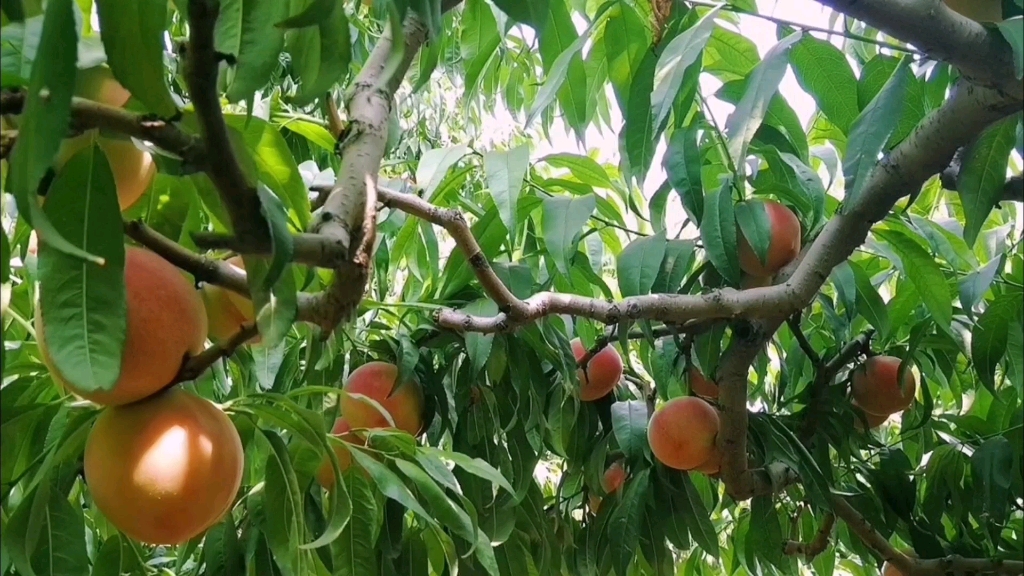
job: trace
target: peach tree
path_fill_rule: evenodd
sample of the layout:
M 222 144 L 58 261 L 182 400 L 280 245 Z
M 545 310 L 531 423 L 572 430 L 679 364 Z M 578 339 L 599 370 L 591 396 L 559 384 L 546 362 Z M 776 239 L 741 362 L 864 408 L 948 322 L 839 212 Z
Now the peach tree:
M 769 2 L 749 0 L 2 0 L 2 382 L 0 386 L 0 575 L 476 575 L 669 576 L 678 574 L 1019 575 L 1024 571 L 1024 278 L 1022 152 L 1024 29 L 1021 0 L 817 0 L 817 24 L 776 17 Z M 767 48 L 758 49 L 754 29 L 773 33 Z

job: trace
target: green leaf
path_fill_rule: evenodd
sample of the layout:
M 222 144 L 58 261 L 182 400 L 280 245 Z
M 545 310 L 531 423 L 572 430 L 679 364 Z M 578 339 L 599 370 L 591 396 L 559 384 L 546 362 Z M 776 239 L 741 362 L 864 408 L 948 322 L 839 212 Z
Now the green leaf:
M 735 286 L 739 281 L 739 273 L 736 220 L 734 214 L 734 206 L 731 196 L 731 182 L 728 178 L 723 181 L 720 189 L 709 191 L 706 197 L 704 217 L 700 227 L 704 248 L 708 258 L 723 277 Z
M 646 403 L 642 401 L 627 401 L 625 402 L 615 402 L 611 407 L 611 414 L 613 430 L 619 446 L 628 459 L 636 461 L 643 457 L 644 449 L 647 445 L 647 429 L 648 413 Z
M 985 386 L 990 390 L 994 390 L 994 375 L 996 367 L 1007 351 L 1007 334 L 1011 323 L 1017 319 L 1022 307 L 1020 293 L 1016 294 L 1002 294 L 990 303 L 975 325 L 971 342 L 971 355 L 975 369 Z
M 225 116 L 225 122 L 240 134 L 247 150 L 251 153 L 259 180 L 273 191 L 294 215 L 299 226 L 304 230 L 310 222 L 310 212 L 308 191 L 286 141 L 277 128 L 262 119 L 231 114 Z
M 344 6 L 333 0 L 312 0 L 299 12 L 275 23 L 275 27 L 282 28 L 302 28 L 317 25 L 321 19 L 327 16 L 337 6 Z
M 295 277 L 290 268 L 294 249 L 292 237 L 288 230 L 284 208 L 280 200 L 261 183 L 257 188 L 261 203 L 261 210 L 271 227 L 272 256 L 269 262 L 264 257 L 243 256 L 247 278 L 261 340 L 260 345 L 269 348 L 275 347 L 282 341 L 296 319 L 297 313 L 297 292 Z
M 336 8 L 321 16 L 316 27 L 305 28 L 298 30 L 292 40 L 285 44 L 292 57 L 292 63 L 300 81 L 298 93 L 294 97 L 294 105 L 301 107 L 307 106 L 320 98 L 347 75 L 351 57 L 351 43 L 349 21 L 341 3 L 333 2 Z
M 1020 115 L 1016 114 L 986 129 L 967 151 L 957 181 L 957 186 L 966 220 L 962 236 L 969 246 L 974 245 L 985 221 L 991 211 L 1002 198 L 1004 188 L 1009 157 L 1014 145 L 1016 134 L 1016 126 Z
M 799 184 L 798 190 L 804 193 L 812 206 L 811 227 L 816 226 L 824 217 L 826 190 L 817 173 L 799 158 L 789 153 L 781 152 L 779 156 L 784 163 L 792 170 Z
M 614 185 L 603 167 L 590 157 L 571 153 L 555 153 L 542 158 L 537 162 L 544 162 L 554 167 L 568 169 L 577 180 L 590 186 L 614 190 Z
M 507 15 L 516 21 L 531 26 L 537 33 L 544 33 L 548 19 L 550 0 L 494 0 L 494 4 Z
M 807 36 L 793 46 L 790 55 L 790 62 L 797 80 L 801 87 L 812 96 L 820 109 L 844 134 L 848 134 L 850 129 L 860 110 L 857 98 L 857 80 L 845 54 L 831 42 Z
M 988 291 L 997 273 L 1003 268 L 1004 260 L 1001 256 L 991 260 L 989 263 L 964 277 L 959 284 L 959 299 L 962 307 L 967 311 L 972 311 Z
M 998 23 L 998 27 L 1003 36 L 1010 45 L 1012 49 L 1014 62 L 1016 67 L 1016 78 L 1019 80 L 1024 78 L 1024 17 L 1017 16 Z
M 117 81 L 152 112 L 166 118 L 174 116 L 177 108 L 164 79 L 164 37 L 168 15 L 167 0 L 140 0 L 126 4 L 115 0 L 95 0 L 100 27 L 104 31 L 101 36 L 111 71 Z
M 737 222 L 739 226 L 739 231 L 747 241 L 762 264 L 767 264 L 768 252 L 771 241 L 771 225 L 765 204 L 759 201 L 746 201 L 738 204 L 734 207 Z
M 502 40 L 495 17 L 490 6 L 483 0 L 468 0 L 462 12 L 460 45 L 465 69 L 465 99 L 469 99 L 480 83 L 481 75 L 492 59 Z
M 442 488 L 425 472 L 413 463 L 396 458 L 395 463 L 398 468 L 415 486 L 421 497 L 425 500 L 434 516 L 439 521 L 468 542 L 476 543 L 476 529 L 473 522 L 465 511 L 460 508 L 447 496 Z
M 527 145 L 521 145 L 505 151 L 493 151 L 484 154 L 483 164 L 489 190 L 508 233 L 510 245 L 513 245 L 516 234 L 517 208 L 519 195 L 529 166 L 529 149 Z
M 474 370 L 478 372 L 484 368 L 491 354 L 494 336 L 493 334 L 467 333 L 465 337 L 466 351 Z M 487 317 L 494 316 L 499 312 L 497 304 L 489 298 L 483 298 L 475 301 L 462 308 L 463 312 L 471 315 Z
M 32 565 L 42 574 L 57 576 L 83 575 L 88 571 L 89 559 L 86 548 L 85 522 L 80 507 L 73 506 L 54 484 L 46 492 L 49 497 L 45 505 L 45 513 L 39 517 L 39 536 L 36 548 L 32 555 Z
M 874 234 L 889 244 L 902 261 L 902 271 L 914 287 L 937 325 L 948 331 L 952 324 L 952 298 L 947 282 L 933 256 L 915 241 L 900 232 L 889 230 L 875 230 Z
M 785 38 L 769 50 L 762 61 L 751 73 L 746 92 L 726 122 L 725 133 L 729 141 L 728 150 L 733 161 L 738 165 L 744 162 L 748 145 L 762 122 L 768 106 L 776 92 L 788 66 L 788 54 L 793 44 L 803 37 L 803 32 L 797 32 Z
M 757 66 L 760 59 L 757 46 L 753 41 L 738 33 L 722 27 L 716 27 L 704 51 L 703 64 L 704 71 L 710 73 L 723 82 L 744 78 Z
M 543 199 L 542 227 L 542 233 L 547 250 L 552 257 L 557 268 L 564 274 L 568 274 L 569 262 L 572 254 L 575 250 L 576 239 L 596 208 L 596 197 L 592 194 L 584 196 L 573 197 L 565 196 L 552 196 Z
M 624 146 L 627 172 L 634 181 L 643 182 L 654 157 L 657 141 L 657 131 L 653 121 L 650 98 L 652 93 L 656 63 L 656 53 L 650 49 L 645 52 L 635 75 L 632 80 L 628 100 L 628 107 L 625 113 L 625 124 L 620 136 L 620 150 Z
M 608 69 L 607 74 L 618 101 L 620 110 L 624 113 L 628 108 L 628 102 L 633 80 L 636 76 L 650 44 L 649 31 L 634 8 L 626 3 L 617 3 L 611 12 L 603 32 L 603 40 Z
M 550 42 L 552 47 L 558 46 L 559 52 L 557 57 L 549 67 L 545 65 L 546 77 L 537 94 L 526 118 L 525 127 L 529 127 L 536 118 L 558 97 L 568 124 L 579 132 L 585 120 L 586 112 L 586 73 L 580 52 L 589 39 L 592 33 L 603 21 L 612 3 L 605 3 L 598 11 L 593 20 L 583 34 L 577 36 L 576 31 L 570 20 L 550 24 L 541 35 L 541 49 Z M 562 13 L 551 11 L 552 21 Z M 563 10 L 564 4 L 555 4 Z M 567 43 L 568 38 L 574 38 L 571 43 Z M 562 89 L 567 79 L 570 83 Z
M 351 449 L 350 453 L 357 464 L 368 472 L 376 486 L 386 497 L 395 501 L 412 511 L 428 522 L 433 524 L 437 521 L 423 509 L 408 488 L 394 472 L 371 456 L 358 449 Z
M 317 145 L 323 150 L 333 153 L 336 141 L 329 131 L 321 125 L 311 122 L 295 118 L 284 121 L 280 124 L 281 128 L 287 129 L 303 137 L 311 143 Z
M 678 36 L 672 39 L 658 58 L 655 71 L 655 82 L 651 99 L 654 117 L 654 126 L 659 127 L 663 125 L 672 109 L 681 86 L 686 71 L 701 55 L 711 36 L 712 31 L 715 27 L 715 18 L 723 6 L 719 5 L 707 12 L 697 23 Z
M 69 0 L 58 0 L 47 4 L 35 60 L 32 66 L 25 104 L 20 122 L 19 137 L 9 157 L 10 171 L 6 187 L 14 193 L 19 213 L 37 232 L 40 242 L 44 241 L 61 252 L 102 265 L 102 259 L 83 250 L 65 239 L 54 227 L 40 206 L 37 196 L 39 186 L 50 167 L 67 132 L 70 115 L 70 104 L 74 89 L 76 34 L 73 6 Z
M 680 497 L 680 502 L 686 509 L 686 518 L 690 534 L 698 545 L 706 552 L 715 558 L 719 557 L 719 545 L 717 532 L 710 518 L 710 512 L 705 505 L 703 500 L 688 475 L 682 475 L 678 482 L 684 487 L 685 497 Z
M 912 76 L 909 66 L 912 59 L 908 57 L 903 59 L 880 91 L 858 116 L 851 127 L 843 167 L 846 191 L 845 202 L 852 204 L 856 202 L 871 173 L 874 169 L 879 155 L 895 128 L 904 105 L 904 96 Z
M 612 548 L 611 553 L 616 574 L 625 575 L 629 566 L 636 557 L 636 548 L 639 542 L 640 526 L 644 512 L 646 497 L 650 487 L 649 470 L 643 470 L 628 481 L 621 499 L 608 522 L 607 531 Z
M 659 272 L 651 289 L 651 293 L 674 293 L 680 289 L 695 260 L 695 243 L 691 240 L 680 240 L 675 239 L 667 241 L 665 256 L 661 264 Z
M 687 127 L 676 130 L 672 135 L 663 158 L 663 166 L 673 187 L 679 195 L 683 205 L 690 217 L 696 222 L 701 222 L 703 218 L 704 206 L 704 196 L 701 178 L 701 157 L 697 139 L 698 126 L 697 122 L 691 122 Z
M 971 458 L 972 477 L 980 484 L 980 489 L 983 506 L 994 522 L 1002 524 L 1006 518 L 1010 501 L 1009 490 L 1014 469 L 1014 456 L 1009 441 L 1003 436 L 996 436 L 985 441 L 974 453 Z
M 49 356 L 56 367 L 72 386 L 86 392 L 111 390 L 119 378 L 127 328 L 127 315 L 125 277 L 125 250 L 116 187 L 108 161 L 99 147 L 94 144 L 73 155 L 52 183 L 44 210 L 58 232 L 81 249 L 103 257 L 106 263 L 102 266 L 62 253 L 41 240 L 38 255 L 40 309 Z
M 370 481 L 362 472 L 354 468 L 350 468 L 342 475 L 352 502 L 352 514 L 351 519 L 334 544 L 334 575 L 339 576 L 358 576 L 377 573 L 377 559 L 374 535 L 379 527 L 381 514 L 377 504 L 376 494 Z
M 451 167 L 465 156 L 470 153 L 470 149 L 464 145 L 451 146 L 453 147 L 428 150 L 421 157 L 416 169 L 415 180 L 424 191 L 427 198 L 433 199 L 433 195 Z
M 883 339 L 888 335 L 890 326 L 888 310 L 877 290 L 872 284 L 868 275 L 858 263 L 850 261 L 850 266 L 854 273 L 856 290 L 857 310 L 878 332 Z
M 301 519 L 303 499 L 287 447 L 278 434 L 270 430 L 260 429 L 269 446 L 265 469 L 264 484 L 262 495 L 262 509 L 265 515 L 264 530 L 268 544 L 273 551 L 276 562 L 286 574 L 303 574 L 304 559 L 309 556 L 296 545 L 305 539 L 305 528 Z
M 247 100 L 253 96 L 255 91 L 266 85 L 279 64 L 279 56 L 284 46 L 284 30 L 274 25 L 288 14 L 289 2 L 267 2 L 247 0 L 234 0 L 239 20 L 237 38 L 237 44 L 226 48 L 219 45 L 217 50 L 235 55 L 236 64 L 228 75 L 230 79 L 226 93 L 228 101 L 234 103 Z M 222 15 L 218 19 L 218 28 L 224 16 L 226 3 L 222 3 Z
M 496 486 L 503 488 L 510 494 L 515 494 L 515 491 L 502 474 L 487 462 L 481 459 L 470 457 L 460 453 L 454 452 L 446 452 L 432 447 L 426 446 L 420 448 L 425 452 L 436 456 L 442 459 L 449 460 L 467 472 L 490 482 Z
M 625 297 L 649 294 L 656 280 L 666 253 L 667 243 L 664 231 L 652 236 L 638 238 L 625 247 L 617 258 L 617 277 L 621 295 Z

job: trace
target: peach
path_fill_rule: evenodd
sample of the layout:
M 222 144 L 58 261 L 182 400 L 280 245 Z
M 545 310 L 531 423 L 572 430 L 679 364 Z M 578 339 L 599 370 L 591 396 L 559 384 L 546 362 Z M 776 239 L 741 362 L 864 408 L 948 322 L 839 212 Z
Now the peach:
M 127 103 L 131 96 L 130 92 L 123 87 L 113 76 L 111 69 L 104 64 L 86 69 L 78 70 L 76 77 L 75 92 L 76 96 L 101 103 L 112 107 L 121 108 Z
M 223 342 L 228 340 L 245 326 L 253 324 L 255 315 L 252 300 L 233 291 L 211 284 L 205 284 L 200 291 L 206 308 L 210 337 L 214 342 Z M 244 270 L 244 265 L 241 257 L 236 256 L 227 260 L 227 263 L 240 270 Z M 253 344 L 259 341 L 259 335 L 248 341 Z
M 650 419 L 648 427 L 648 439 L 654 457 L 668 467 L 680 470 L 692 470 L 704 464 L 712 457 L 720 425 L 718 412 L 705 400 L 693 396 L 676 398 L 660 406 Z
M 344 418 L 338 418 L 332 430 L 331 434 L 350 444 L 365 445 L 366 440 L 350 430 L 352 428 Z M 327 490 L 333 490 L 335 481 L 334 469 L 329 458 L 325 456 L 323 462 L 317 471 L 316 476 L 318 483 Z M 337 457 L 340 471 L 344 473 L 352 464 L 352 457 L 349 449 L 344 446 L 332 445 Z
M 107 160 L 112 173 L 120 207 L 123 211 L 133 206 L 146 191 L 153 181 L 157 172 L 157 167 L 150 153 L 140 149 L 130 140 L 113 139 L 100 136 L 93 130 L 63 141 L 56 157 L 55 168 L 59 171 L 74 155 L 92 144 L 94 138 Z
M 219 521 L 230 509 L 240 485 L 243 471 L 243 449 L 237 430 L 224 412 L 207 400 L 178 388 L 173 388 L 140 402 L 106 409 L 99 415 L 87 439 L 84 457 L 85 477 L 89 491 L 98 508 L 111 523 L 127 536 L 138 541 L 156 545 L 175 545 L 188 541 Z
M 55 381 L 76 395 L 101 405 L 123 405 L 146 398 L 170 384 L 187 358 L 202 351 L 207 335 L 207 323 L 203 304 L 192 284 L 180 271 L 157 254 L 144 249 L 128 246 L 124 270 L 127 321 L 120 376 L 111 389 L 87 392 L 76 387 L 64 376 L 52 361 L 45 341 L 44 322 L 47 312 L 41 305 L 36 307 L 35 322 L 36 334 L 43 360 Z
M 917 390 L 916 378 L 911 370 L 907 369 L 904 374 L 902 392 L 897 384 L 897 376 L 902 359 L 891 356 L 872 356 L 854 370 L 852 382 L 852 400 L 866 412 L 878 416 L 887 416 L 904 410 L 912 404 Z
M 705 377 L 701 371 L 692 365 L 688 371 L 691 392 L 704 398 L 711 399 L 717 399 L 719 395 L 719 388 L 715 382 Z
M 377 402 L 389 413 L 397 428 L 415 436 L 419 434 L 423 425 L 424 398 L 419 383 L 411 379 L 399 386 L 395 386 L 398 375 L 398 367 L 390 362 L 374 361 L 362 365 L 351 373 L 343 388 L 347 394 L 360 394 Z M 342 415 L 353 429 L 366 428 L 383 428 L 390 427 L 387 418 L 372 404 L 363 399 L 344 394 L 340 401 Z
M 797 216 L 787 207 L 775 201 L 757 199 L 748 202 L 762 204 L 767 212 L 770 225 L 770 238 L 766 261 L 761 261 L 739 228 L 737 236 L 740 269 L 747 274 L 758 277 L 771 277 L 797 257 L 801 248 L 801 227 Z
M 618 351 L 611 344 L 602 349 L 590 359 L 587 365 L 586 373 L 581 369 L 577 369 L 577 376 L 580 382 L 579 398 L 583 401 L 594 401 L 604 397 L 613 391 L 618 384 L 623 374 L 623 363 Z M 571 347 L 575 358 L 578 362 L 588 353 L 578 338 L 571 341 Z

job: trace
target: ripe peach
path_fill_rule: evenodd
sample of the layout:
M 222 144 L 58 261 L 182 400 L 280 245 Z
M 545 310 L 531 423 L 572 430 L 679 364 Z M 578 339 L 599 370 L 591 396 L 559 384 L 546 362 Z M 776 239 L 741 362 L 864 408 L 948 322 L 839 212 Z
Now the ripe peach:
M 105 65 L 101 65 L 78 71 L 76 77 L 75 92 L 76 96 L 118 108 L 122 107 L 127 103 L 131 96 L 130 92 L 123 87 L 113 76 L 111 69 Z
M 688 372 L 691 392 L 704 398 L 713 399 L 717 399 L 719 395 L 719 388 L 715 382 L 705 377 L 701 371 L 692 365 Z
M 577 369 L 577 375 L 581 386 L 578 398 L 583 401 L 595 401 L 609 394 L 618 384 L 623 374 L 623 363 L 618 351 L 611 345 L 607 345 L 588 361 L 586 375 L 582 369 Z M 578 338 L 571 341 L 571 347 L 575 358 L 578 362 L 588 353 Z
M 352 428 L 344 418 L 338 418 L 330 434 L 340 438 L 349 444 L 365 445 L 366 440 L 350 430 Z M 329 458 L 325 456 L 324 460 L 316 474 L 317 482 L 327 490 L 333 490 L 335 479 L 334 470 Z M 341 446 L 333 446 L 341 472 L 345 472 L 352 465 L 352 457 L 348 448 Z
M 854 402 L 866 412 L 878 416 L 887 416 L 906 409 L 912 404 L 917 390 L 916 378 L 910 369 L 906 370 L 904 376 L 904 391 L 897 384 L 897 377 L 901 359 L 890 356 L 873 356 L 854 370 L 852 382 L 852 394 Z
M 904 576 L 902 572 L 892 565 L 887 562 L 886 561 L 883 565 L 881 572 L 881 576 Z
M 412 378 L 396 388 L 399 367 L 391 363 L 376 361 L 362 365 L 352 372 L 344 386 L 344 391 L 351 394 L 361 394 L 376 401 L 390 414 L 397 428 L 415 436 L 419 434 L 423 425 L 424 397 L 419 384 Z M 341 397 L 340 404 L 342 414 L 353 429 L 366 428 L 384 428 L 389 427 L 387 419 L 374 405 L 363 400 L 346 394 Z
M 703 463 L 699 466 L 693 469 L 692 471 L 701 473 L 710 476 L 715 475 L 720 471 L 722 454 L 716 447 L 712 451 L 710 457 Z
M 140 149 L 130 140 L 122 140 L 98 136 L 93 130 L 76 137 L 63 140 L 55 161 L 55 168 L 59 171 L 74 155 L 92 144 L 94 138 L 107 160 L 114 178 L 120 207 L 123 211 L 134 205 L 150 186 L 157 172 L 157 167 L 150 153 Z
M 627 475 L 621 461 L 615 461 L 606 469 L 601 482 L 602 489 L 606 495 L 610 495 L 621 489 L 625 482 Z M 590 508 L 596 513 L 599 509 L 602 501 L 601 497 L 592 492 L 589 497 Z
M 122 405 L 146 398 L 170 384 L 187 357 L 203 350 L 207 334 L 207 324 L 202 302 L 193 286 L 180 271 L 157 254 L 147 250 L 130 246 L 126 248 L 125 277 L 127 323 L 120 376 L 111 390 L 86 392 L 73 386 L 53 363 L 46 346 L 43 320 L 47 313 L 41 306 L 36 306 L 35 325 L 41 355 L 55 381 L 76 395 L 101 405 Z
M 681 470 L 691 470 L 705 463 L 712 457 L 719 428 L 719 416 L 716 410 L 703 399 L 692 397 L 679 397 L 669 401 L 656 410 L 648 424 L 648 440 L 655 458 L 670 468 Z
M 84 458 L 85 479 L 95 504 L 111 523 L 130 538 L 153 545 L 176 545 L 200 534 L 221 519 L 231 506 L 241 483 L 244 461 L 242 444 L 234 425 L 224 412 L 207 400 L 178 388 L 174 388 L 131 405 L 107 408 L 98 417 L 88 437 Z
M 863 408 L 859 407 L 855 401 L 852 405 L 864 412 L 864 416 L 870 429 L 874 429 L 878 427 L 886 421 L 887 421 L 890 415 L 876 415 L 863 410 Z M 859 417 L 855 417 L 854 424 L 855 428 L 859 431 L 864 431 L 864 427 L 862 422 Z
M 801 225 L 795 214 L 787 207 L 775 201 L 757 199 L 749 202 L 762 204 L 767 212 L 770 224 L 770 239 L 766 261 L 762 263 L 740 229 L 737 236 L 739 255 L 739 264 L 742 271 L 750 275 L 760 277 L 772 277 L 782 268 L 797 257 L 801 248 Z
M 254 309 L 252 301 L 246 297 L 218 286 L 206 283 L 200 291 L 205 304 L 211 341 L 220 342 L 227 341 L 246 325 L 251 325 L 254 321 Z M 237 256 L 227 260 L 227 263 L 240 270 L 244 270 L 242 258 Z M 249 343 L 259 342 L 259 336 L 255 336 Z

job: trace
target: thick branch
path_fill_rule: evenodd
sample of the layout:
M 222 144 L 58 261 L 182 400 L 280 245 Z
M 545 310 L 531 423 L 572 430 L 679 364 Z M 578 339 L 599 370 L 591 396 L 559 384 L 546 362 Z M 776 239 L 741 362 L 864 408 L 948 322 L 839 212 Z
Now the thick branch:
M 335 243 L 330 242 L 320 235 L 304 233 L 292 235 L 293 249 L 293 260 L 298 263 L 316 267 L 334 268 L 342 265 L 349 260 L 348 254 Z M 265 243 L 249 243 L 231 234 L 227 234 L 211 232 L 194 232 L 191 236 L 197 247 L 206 250 L 228 250 L 239 254 L 260 256 L 268 258 L 272 257 L 272 247 L 269 242 Z
M 845 522 L 852 532 L 883 559 L 888 562 L 904 574 L 911 575 L 914 564 L 913 560 L 893 547 L 866 519 L 843 498 L 833 495 L 832 504 L 835 514 Z
M 822 4 L 863 22 L 889 35 L 914 45 L 933 58 L 950 63 L 960 69 L 963 76 L 980 85 L 998 90 L 1019 102 L 1024 99 L 1024 88 L 1016 76 L 1011 48 L 998 31 L 990 31 L 980 24 L 955 12 L 938 0 L 817 0 Z
M 248 243 L 269 243 L 269 228 L 261 210 L 261 204 L 255 187 L 243 170 L 235 154 L 222 111 L 217 82 L 220 59 L 214 47 L 214 32 L 220 5 L 210 0 L 193 0 L 188 3 L 190 34 L 186 57 L 186 81 L 209 157 L 206 171 L 217 188 L 230 217 L 233 231 L 239 238 Z
M 348 252 L 351 262 L 335 268 L 335 279 L 315 303 L 317 322 L 324 331 L 330 332 L 341 322 L 351 317 L 363 295 L 371 266 L 376 207 L 372 199 L 375 195 L 376 180 L 386 147 L 389 118 L 394 95 L 420 47 L 427 39 L 427 28 L 415 12 L 410 12 L 404 22 L 402 34 L 404 45 L 395 45 L 390 27 L 378 41 L 352 86 L 346 105 L 349 123 L 337 140 L 341 161 L 336 184 L 324 201 L 314 231 Z M 398 64 L 389 70 L 389 65 L 397 52 L 401 52 Z M 447 1 L 441 8 L 449 9 L 459 2 Z M 383 77 L 385 72 L 392 74 L 388 79 Z

